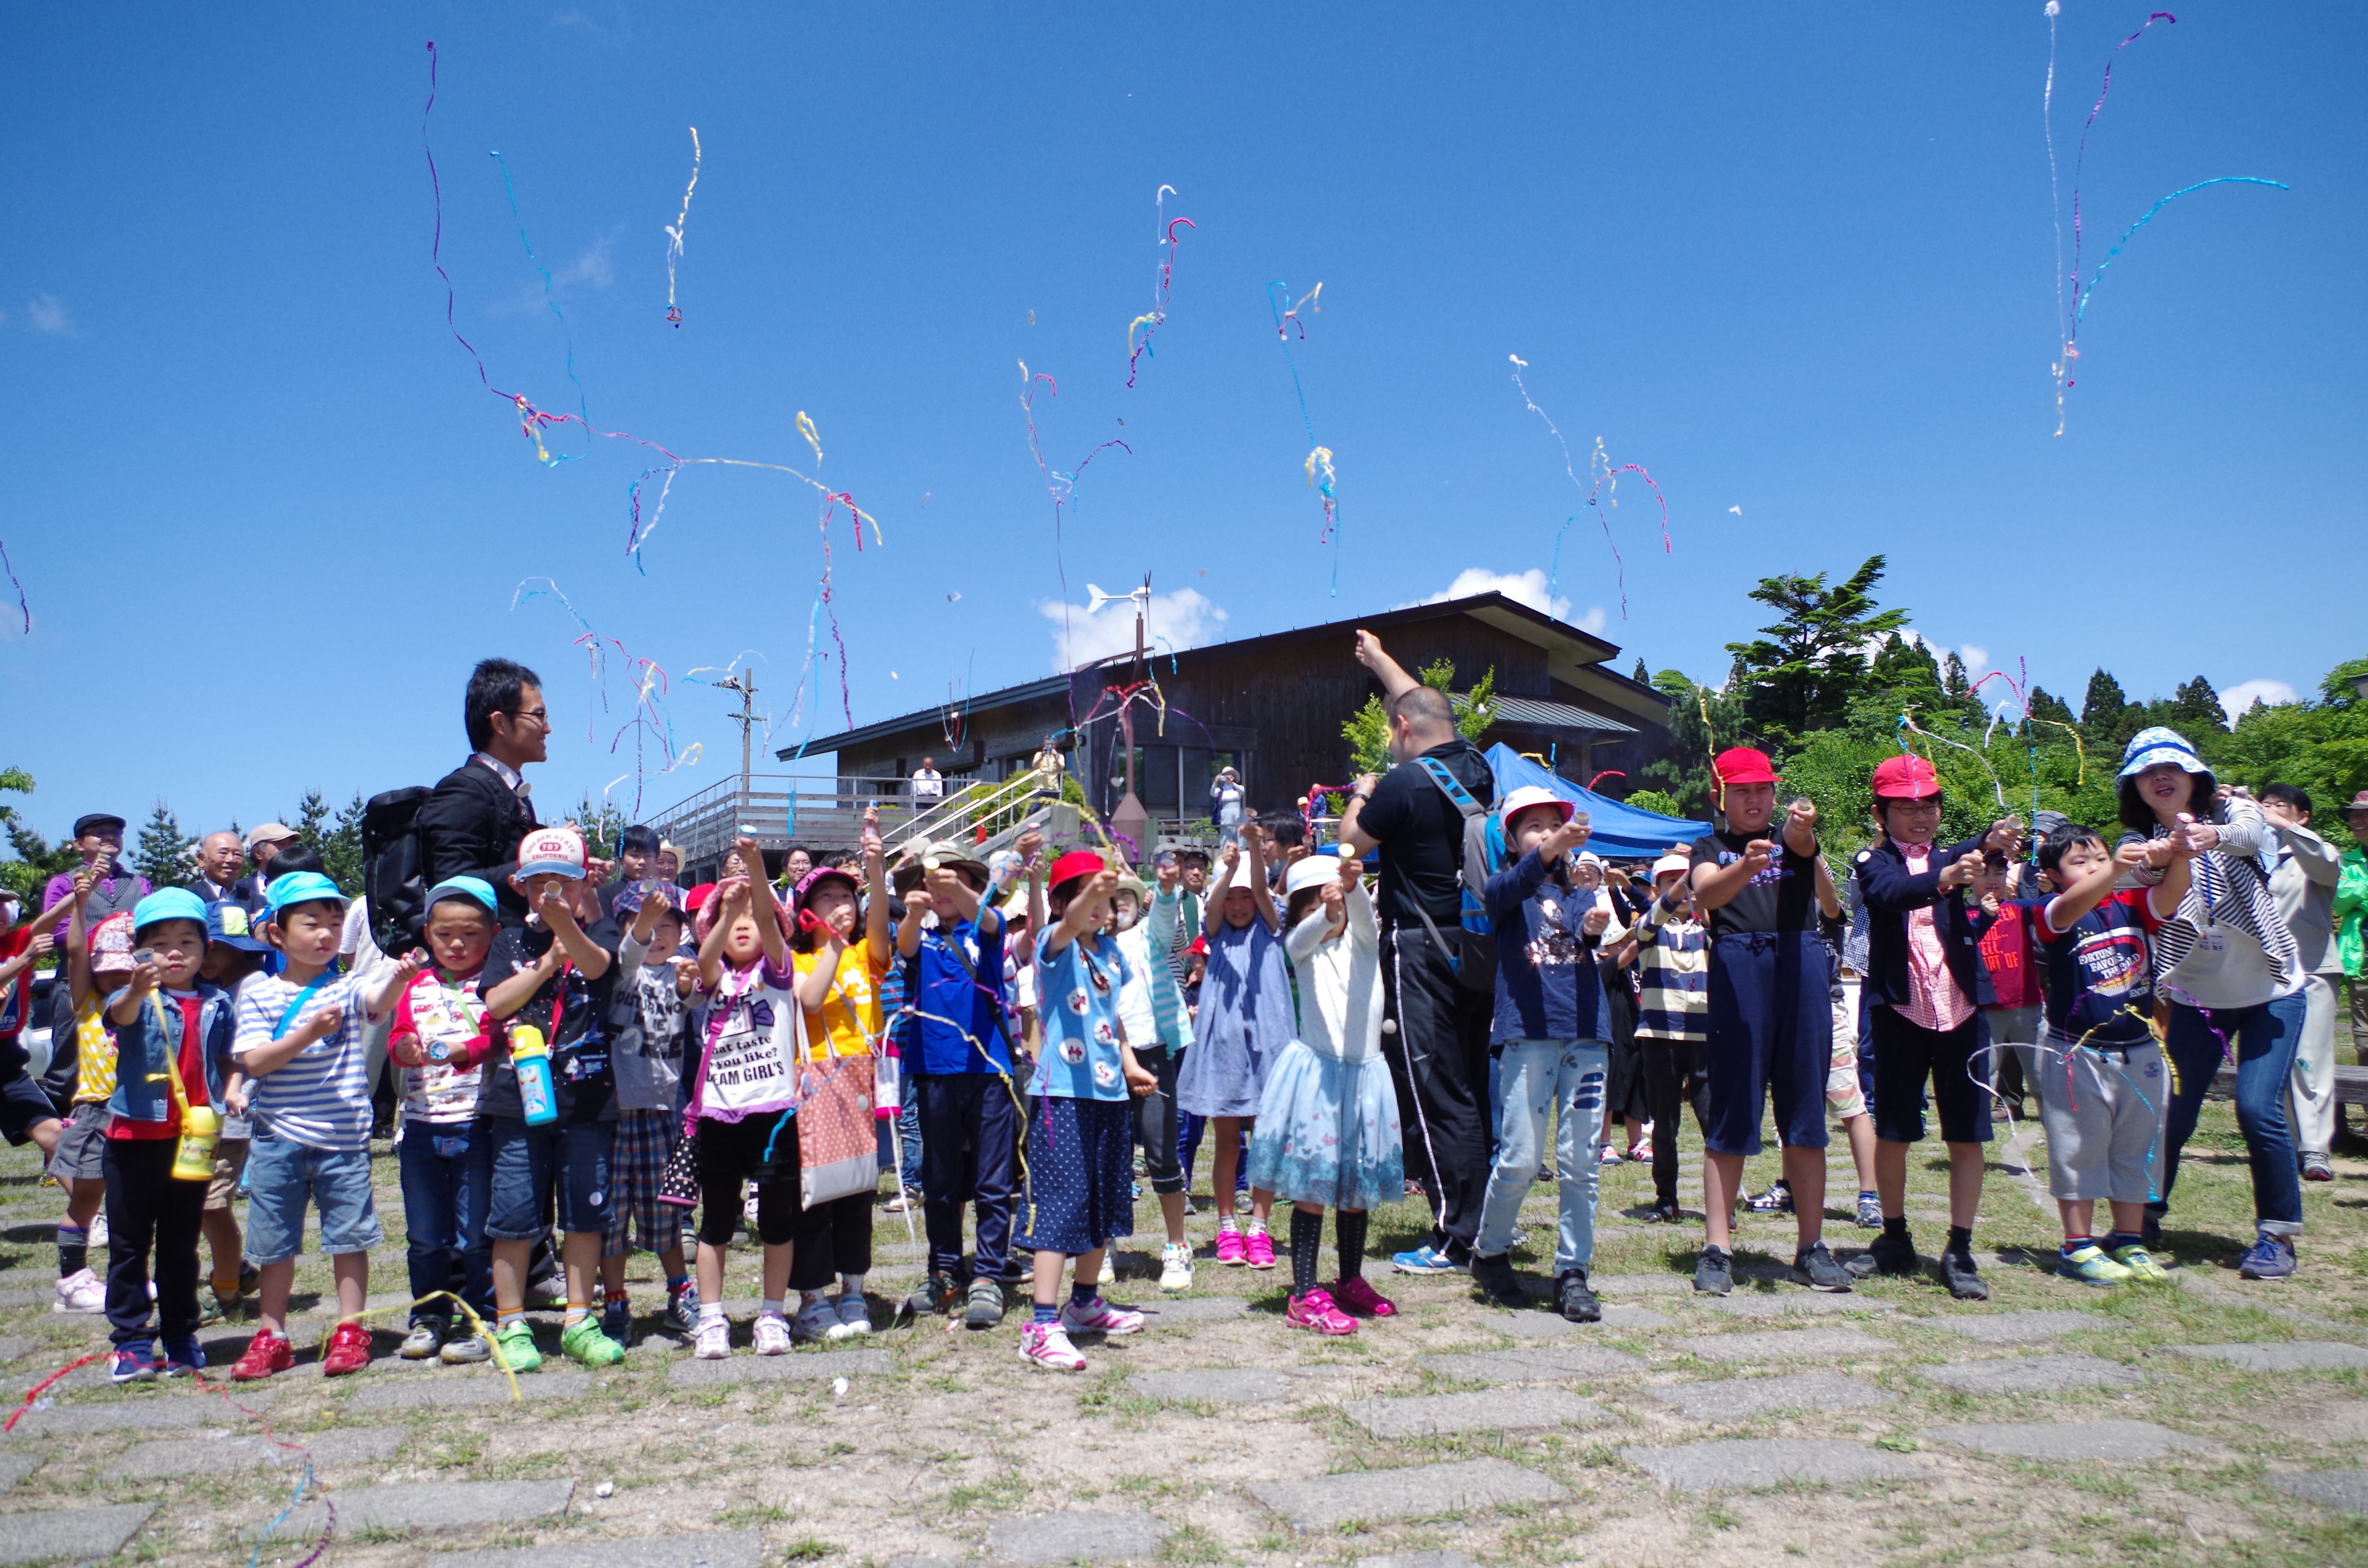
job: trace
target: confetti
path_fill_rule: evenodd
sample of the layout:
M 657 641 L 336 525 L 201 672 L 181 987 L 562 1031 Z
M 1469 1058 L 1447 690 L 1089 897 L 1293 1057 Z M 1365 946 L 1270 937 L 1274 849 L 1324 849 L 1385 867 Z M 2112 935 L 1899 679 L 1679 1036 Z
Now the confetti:
M 1156 225 L 1163 254 L 1156 277 L 1152 309 L 1129 324 L 1126 335 L 1129 353 L 1129 372 L 1126 384 L 1131 390 L 1135 384 L 1138 360 L 1151 351 L 1151 336 L 1166 320 L 1166 308 L 1172 282 L 1172 270 L 1178 240 L 1177 228 L 1196 229 L 1190 218 L 1164 221 L 1164 196 L 1175 193 L 1172 186 L 1162 185 L 1156 195 Z M 1136 336 L 1137 328 L 1143 329 L 1139 342 Z
M 1614 557 L 1623 620 L 1629 616 L 1624 584 L 1624 560 L 1621 555 L 1609 521 L 1609 511 L 1617 508 L 1618 474 L 1634 472 L 1653 490 L 1660 507 L 1665 553 L 1672 553 L 1666 498 L 1647 471 L 1636 463 L 1611 465 L 1600 436 L 1590 455 L 1590 484 L 1582 485 L 1577 478 L 1567 443 L 1556 426 L 1529 395 L 1520 373 L 1529 364 L 1516 354 L 1508 354 L 1513 367 L 1512 379 L 1529 411 L 1538 415 L 1554 437 L 1565 458 L 1565 472 L 1576 488 L 1583 492 L 1588 506 L 1599 508 L 1599 517 Z M 1549 581 L 1548 601 L 1551 605 L 1557 580 L 1562 537 L 1575 517 L 1567 518 L 1557 535 Z M 1729 508 L 1740 516 L 1740 507 Z
M 530 263 L 542 277 L 544 304 L 562 327 L 565 347 L 566 374 L 578 392 L 580 421 L 586 432 L 586 452 L 554 456 L 544 446 L 538 433 L 534 436 L 538 460 L 549 466 L 579 459 L 589 454 L 591 427 L 588 418 L 588 395 L 576 371 L 572 331 L 553 295 L 553 276 L 537 258 L 520 215 L 510 173 L 504 156 L 498 150 L 488 153 L 500 169 L 506 194 L 514 220 L 518 222 L 519 237 Z
M 675 223 L 665 227 L 664 232 L 667 235 L 666 264 L 668 289 L 666 320 L 678 330 L 683 320 L 677 304 L 677 263 L 684 254 L 684 241 L 689 209 L 699 179 L 702 153 L 699 133 L 695 125 L 688 128 L 693 143 L 694 154 L 693 167 L 687 185 L 678 216 Z
M 1742 508 L 1738 505 L 1729 506 L 1728 511 L 1739 517 L 1743 516 Z
M 1064 510 L 1073 502 L 1076 486 L 1086 467 L 1099 451 L 1114 446 L 1133 456 L 1130 445 L 1115 437 L 1094 446 L 1070 472 L 1053 470 L 1045 460 L 1033 417 L 1034 383 L 1041 381 L 1057 397 L 1059 388 L 1052 376 L 1039 372 L 1031 373 L 1024 359 L 1018 362 L 1022 380 L 1021 403 L 1030 449 L 1054 505 L 1056 569 L 1062 590 L 1064 650 L 1067 645 L 1069 608 L 1063 548 Z M 1075 716 L 1073 693 L 1068 698 L 1073 721 Z
M 1290 371 L 1311 449 L 1304 464 L 1309 484 L 1320 492 L 1326 521 L 1317 544 L 1337 543 L 1330 585 L 1331 597 L 1337 597 L 1339 553 L 1337 544 L 1339 535 L 1337 481 L 1332 450 L 1318 442 L 1291 347 L 1292 331 L 1303 343 L 1306 336 L 1306 322 L 1300 312 L 1304 307 L 1310 314 L 1320 313 L 1321 281 L 1286 310 L 1281 301 L 1288 296 L 1288 285 L 1279 279 L 1269 284 L 1268 293 L 1281 347 Z
M 522 579 L 514 591 L 510 610 L 539 598 L 550 598 L 562 607 L 581 631 L 572 642 L 586 652 L 588 675 L 599 715 L 610 714 L 610 651 L 621 663 L 633 692 L 633 716 L 617 728 L 607 748 L 613 756 L 629 731 L 635 735 L 634 769 L 613 779 L 602 791 L 604 797 L 628 778 L 634 779 L 634 812 L 639 814 L 645 780 L 698 763 L 704 750 L 700 742 L 677 751 L 665 699 L 670 677 L 655 661 L 634 655 L 620 640 L 600 634 L 549 576 Z M 653 770 L 646 766 L 644 744 L 655 740 L 666 760 L 665 767 Z M 587 706 L 587 743 L 597 743 L 597 714 Z
M 15 573 L 6 554 L 5 541 L 0 541 L 0 571 L 5 571 L 17 594 L 24 633 L 29 636 L 32 627 L 29 607 L 23 585 Z

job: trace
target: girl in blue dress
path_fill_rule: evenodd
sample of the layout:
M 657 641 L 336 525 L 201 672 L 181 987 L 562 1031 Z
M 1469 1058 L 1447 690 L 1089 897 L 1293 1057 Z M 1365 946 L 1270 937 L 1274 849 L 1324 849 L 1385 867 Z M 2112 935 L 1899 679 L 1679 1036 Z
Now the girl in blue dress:
M 1244 867 L 1242 844 L 1226 846 L 1204 915 L 1206 966 L 1191 1048 L 1186 1052 L 1176 1086 L 1179 1108 L 1212 1120 L 1215 1135 L 1212 1191 L 1221 1215 L 1214 1257 L 1224 1266 L 1272 1269 L 1276 1257 L 1267 1224 L 1273 1195 L 1253 1191 L 1247 1235 L 1233 1211 L 1232 1197 L 1245 1136 L 1258 1114 L 1269 1064 L 1295 1032 L 1293 1003 L 1276 909 L 1267 883 L 1262 836 L 1252 828 L 1242 835 L 1248 859 Z

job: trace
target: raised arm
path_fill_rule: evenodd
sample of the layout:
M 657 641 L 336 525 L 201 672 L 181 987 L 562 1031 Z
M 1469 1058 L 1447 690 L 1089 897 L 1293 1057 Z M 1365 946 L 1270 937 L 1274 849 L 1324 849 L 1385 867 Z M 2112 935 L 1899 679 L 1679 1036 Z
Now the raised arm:
M 810 1011 L 819 1011 L 825 1003 L 834 985 L 846 944 L 835 929 L 823 934 L 814 955 L 815 961 L 810 970 L 797 981 L 796 990 L 801 1006 Z
M 1360 629 L 1355 634 L 1355 658 L 1368 669 L 1382 685 L 1385 704 L 1420 684 L 1386 653 L 1379 638 L 1368 631 Z
M 867 806 L 860 844 L 866 887 L 865 943 L 870 968 L 876 972 L 884 969 L 890 957 L 892 944 L 889 888 L 886 875 L 884 846 L 878 829 L 877 803 Z
M 1247 862 L 1247 880 L 1258 916 L 1271 934 L 1279 935 L 1281 930 L 1280 914 L 1274 903 L 1264 869 L 1264 833 L 1256 831 L 1246 831 L 1243 835 L 1249 845 Z
M 1071 899 L 1060 921 L 1052 927 L 1044 945 L 1048 955 L 1060 953 L 1079 937 L 1093 928 L 1097 915 L 1108 905 L 1118 885 L 1119 873 L 1107 869 L 1096 875 L 1084 890 Z
M 933 907 L 932 895 L 924 888 L 917 885 L 905 896 L 905 915 L 897 930 L 896 949 L 901 958 L 910 959 L 919 951 L 926 921 Z

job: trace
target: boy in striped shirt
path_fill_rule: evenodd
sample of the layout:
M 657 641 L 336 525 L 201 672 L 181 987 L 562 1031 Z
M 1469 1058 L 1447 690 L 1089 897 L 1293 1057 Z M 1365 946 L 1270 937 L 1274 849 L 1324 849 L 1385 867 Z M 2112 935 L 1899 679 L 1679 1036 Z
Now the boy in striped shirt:
M 294 1365 L 284 1324 L 308 1199 L 320 1210 L 321 1248 L 330 1255 L 340 1315 L 321 1366 L 324 1377 L 352 1373 L 368 1364 L 371 1337 L 360 1319 L 367 1299 L 369 1251 L 383 1240 L 372 1199 L 368 1142 L 373 1113 L 363 1039 L 364 1018 L 384 1017 L 421 970 L 416 955 L 387 969 L 379 982 L 336 972 L 347 901 L 335 883 L 322 873 L 302 871 L 274 878 L 267 887 L 265 937 L 286 959 L 280 975 L 251 977 L 238 993 L 232 1055 L 250 1083 L 225 1092 L 226 1109 L 255 1120 L 246 1177 L 250 1194 L 246 1253 L 259 1269 L 259 1330 L 230 1373 L 233 1381 L 261 1380 Z
M 1653 1173 L 1656 1198 L 1647 1221 L 1680 1223 L 1684 1217 L 1678 1199 L 1678 1127 L 1681 1101 L 1693 1107 L 1699 1132 L 1705 1121 L 1706 1075 L 1703 1056 L 1708 1029 L 1708 937 L 1704 926 L 1694 916 L 1688 881 L 1691 860 L 1683 851 L 1672 851 L 1656 861 L 1652 869 L 1654 894 L 1633 927 L 1640 984 L 1636 1037 L 1643 1057 L 1648 1105 L 1653 1122 Z

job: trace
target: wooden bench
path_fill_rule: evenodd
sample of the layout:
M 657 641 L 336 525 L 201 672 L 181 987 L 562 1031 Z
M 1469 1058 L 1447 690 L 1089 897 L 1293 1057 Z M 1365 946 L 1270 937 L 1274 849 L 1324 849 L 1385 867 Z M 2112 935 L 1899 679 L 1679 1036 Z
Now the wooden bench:
M 2368 1066 L 2338 1064 L 2334 1069 L 2334 1098 L 2339 1105 L 2368 1106 Z M 2216 1073 L 2208 1097 L 2234 1098 L 2236 1074 L 2232 1065 L 2223 1064 Z

